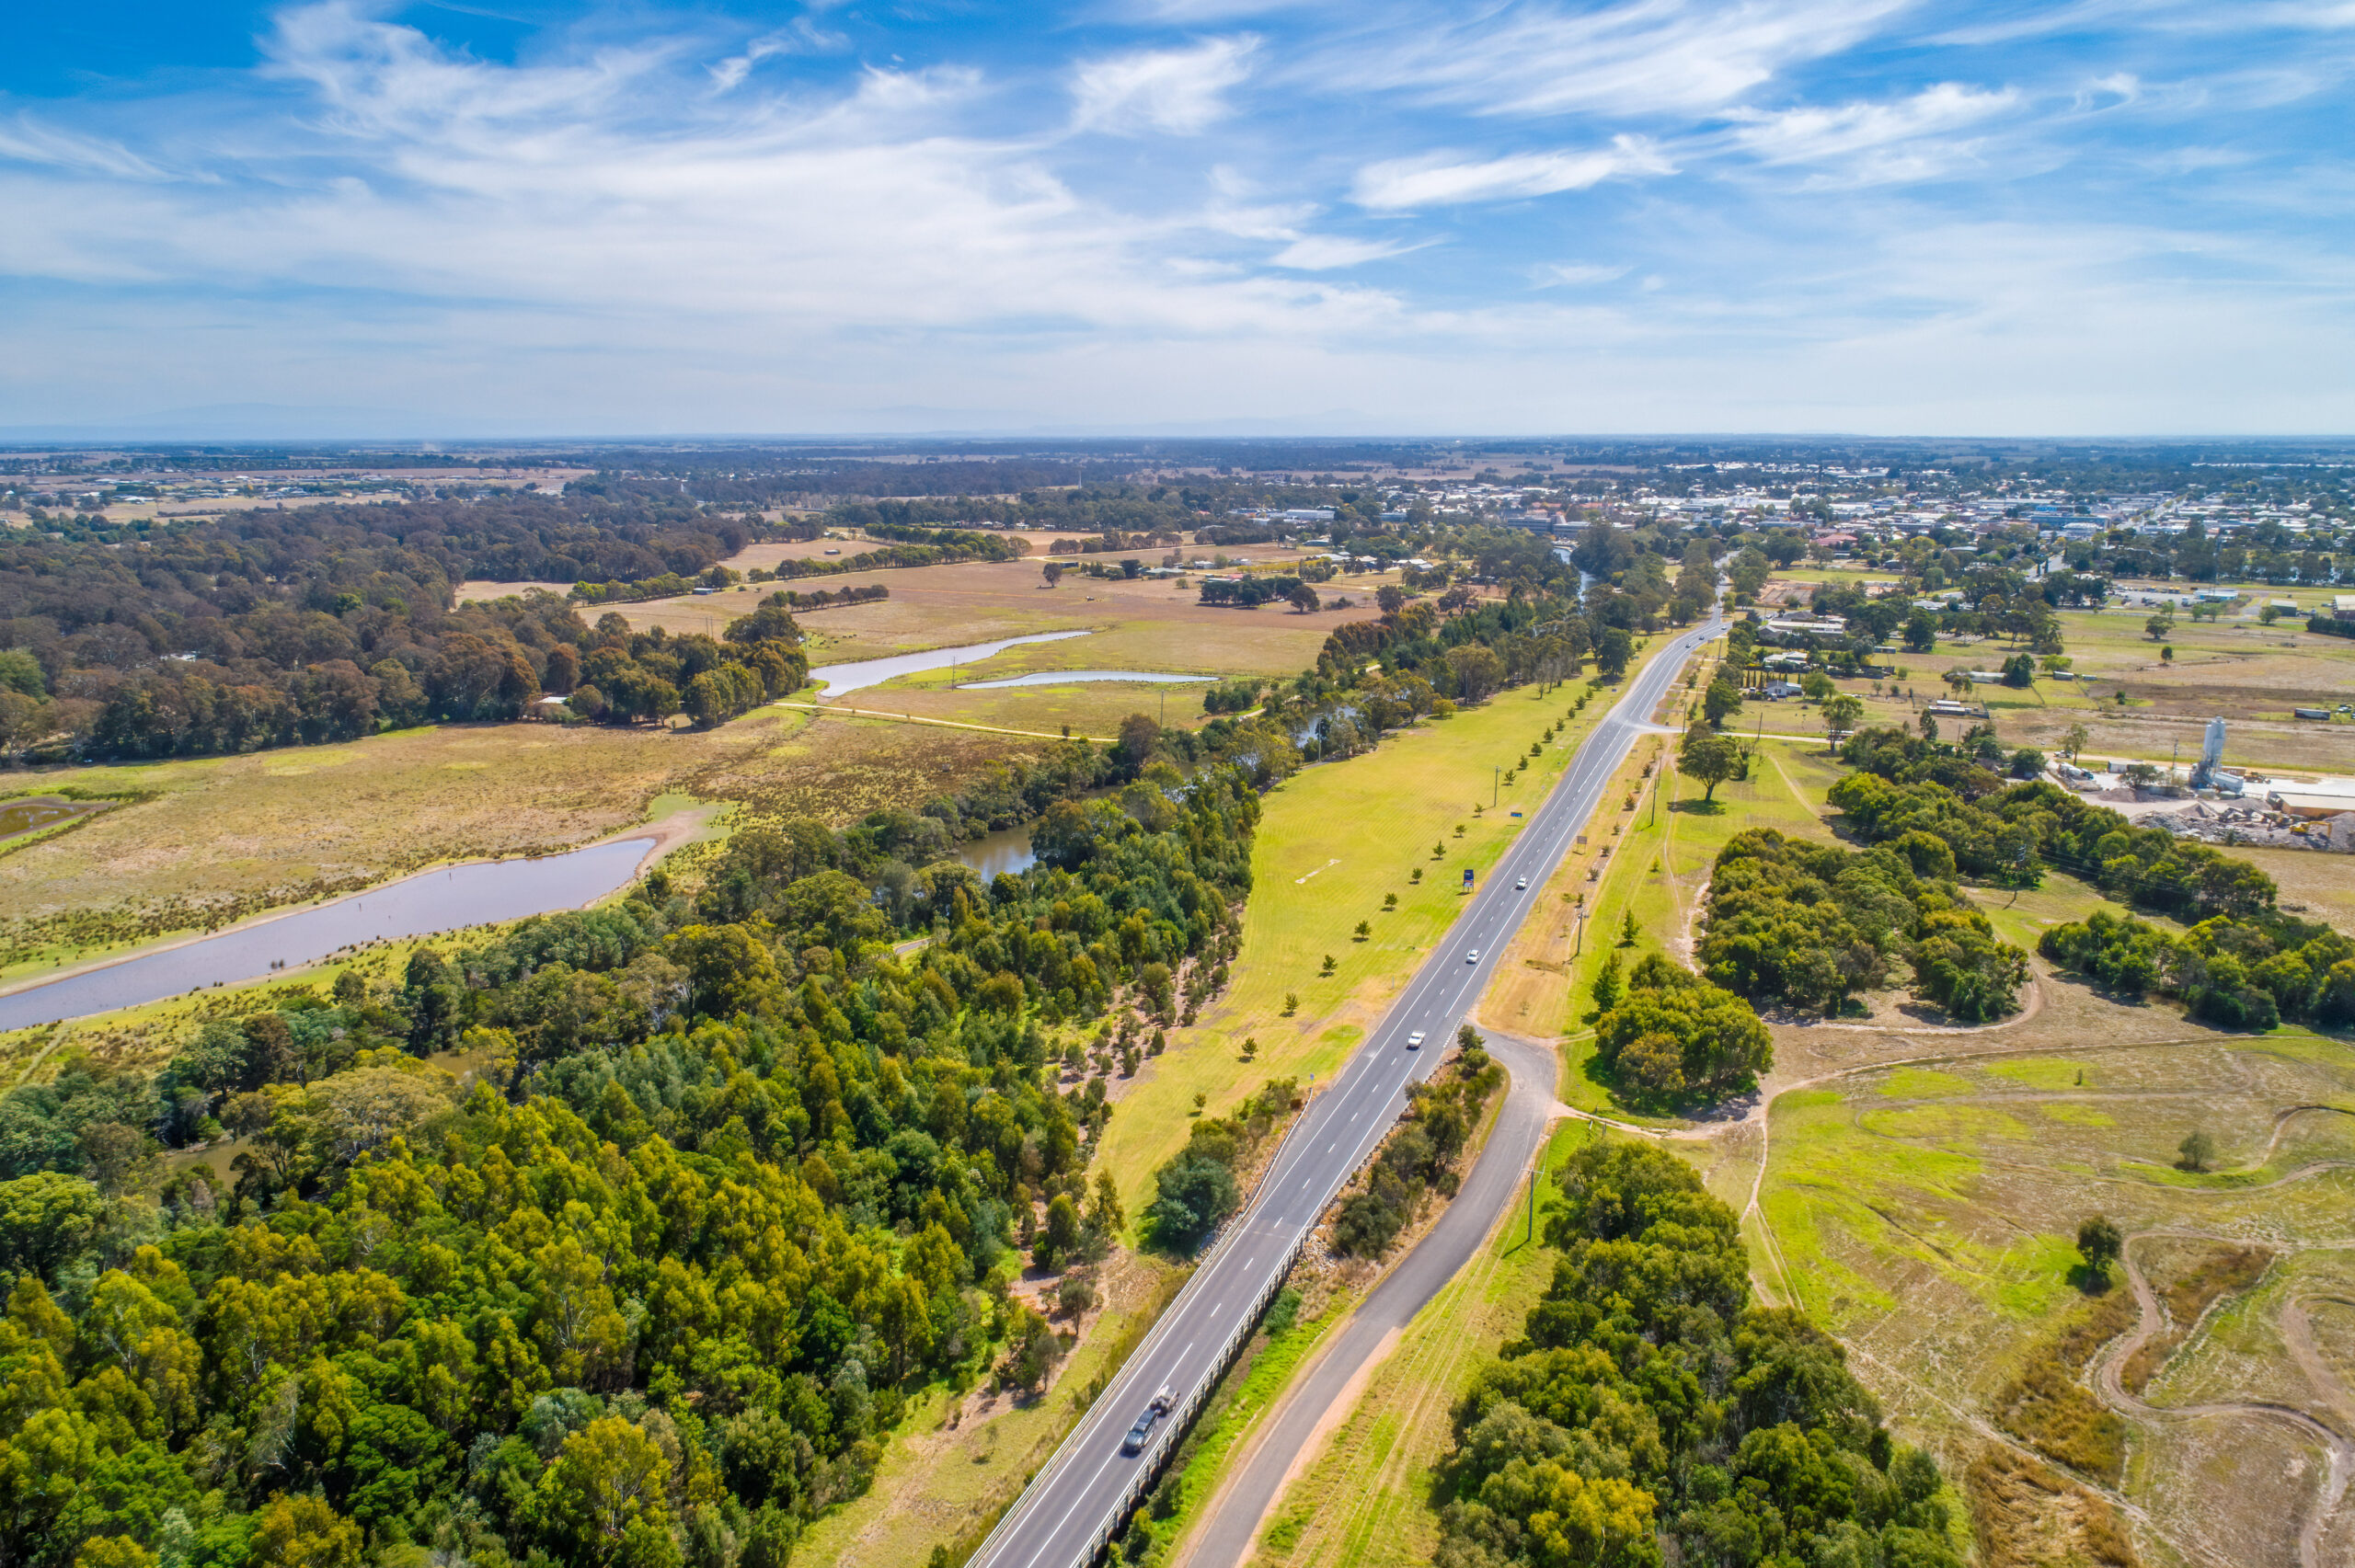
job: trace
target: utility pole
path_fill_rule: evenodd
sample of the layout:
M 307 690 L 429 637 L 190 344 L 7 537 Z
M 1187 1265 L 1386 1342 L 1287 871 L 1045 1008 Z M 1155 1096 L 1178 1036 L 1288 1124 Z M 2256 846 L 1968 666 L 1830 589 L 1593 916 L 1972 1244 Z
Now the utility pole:
M 1537 1181 L 1540 1166 L 1534 1162 L 1529 1169 L 1529 1216 L 1527 1240 L 1534 1242 L 1534 1221 L 1537 1206 Z
M 1500 767 L 1492 766 L 1492 808 L 1499 803 L 1499 796 L 1500 790 Z

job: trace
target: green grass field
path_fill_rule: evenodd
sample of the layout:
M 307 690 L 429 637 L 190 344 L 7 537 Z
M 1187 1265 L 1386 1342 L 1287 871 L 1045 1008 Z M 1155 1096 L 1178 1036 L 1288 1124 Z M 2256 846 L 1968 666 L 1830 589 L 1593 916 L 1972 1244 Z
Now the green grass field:
M 1540 801 L 1615 693 L 1603 691 L 1514 784 L 1495 789 L 1493 770 L 1514 764 L 1572 704 L 1582 684 L 1537 699 L 1533 689 L 1514 690 L 1447 720 L 1429 721 L 1356 759 L 1304 770 L 1266 797 L 1253 859 L 1254 883 L 1232 988 L 1122 1090 L 1105 1136 L 1104 1155 L 1133 1215 L 1148 1194 L 1152 1172 L 1184 1142 L 1197 1092 L 1218 1115 L 1269 1079 L 1328 1080 L 1445 931 L 1462 904 L 1461 873 L 1485 874 L 1525 820 L 1510 815 Z M 1246 1064 L 1239 1050 L 1246 1037 L 1258 1040 L 1257 1060 Z M 1338 960 L 1334 975 L 1320 974 L 1327 954 Z M 1286 995 L 1297 995 L 1298 1012 L 1284 1016 Z M 1373 928 L 1367 940 L 1353 937 L 1360 920 Z M 1385 911 L 1383 898 L 1394 892 L 1400 903 Z

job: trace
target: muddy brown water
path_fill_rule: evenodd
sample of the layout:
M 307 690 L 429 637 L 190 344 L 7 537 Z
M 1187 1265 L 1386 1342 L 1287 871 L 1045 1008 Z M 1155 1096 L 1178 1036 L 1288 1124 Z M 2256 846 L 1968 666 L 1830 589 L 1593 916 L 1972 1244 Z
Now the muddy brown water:
M 33 831 L 75 817 L 91 814 L 105 808 L 106 803 L 71 801 L 57 797 L 29 797 L 10 800 L 0 806 L 0 841 Z

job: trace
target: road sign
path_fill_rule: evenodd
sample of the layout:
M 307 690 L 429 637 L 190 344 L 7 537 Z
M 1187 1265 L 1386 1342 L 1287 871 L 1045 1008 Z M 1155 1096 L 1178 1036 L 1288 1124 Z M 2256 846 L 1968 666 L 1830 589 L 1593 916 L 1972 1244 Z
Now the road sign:
M 1473 887 L 1475 880 L 1475 872 L 1470 868 L 1465 868 L 1462 876 L 1462 887 L 1468 891 Z

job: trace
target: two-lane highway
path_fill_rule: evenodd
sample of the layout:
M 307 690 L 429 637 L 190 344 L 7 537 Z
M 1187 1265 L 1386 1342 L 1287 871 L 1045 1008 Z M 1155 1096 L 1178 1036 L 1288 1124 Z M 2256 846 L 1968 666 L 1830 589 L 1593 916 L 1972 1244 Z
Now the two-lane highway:
M 1717 633 L 1714 618 L 1660 648 L 1580 748 L 1570 766 L 1332 1086 L 1310 1101 L 1248 1207 L 1228 1229 L 1148 1336 L 971 1560 L 975 1568 L 1075 1568 L 1123 1523 L 1133 1492 L 1177 1434 L 1173 1416 L 1135 1453 L 1123 1453 L 1123 1436 L 1159 1389 L 1170 1389 L 1180 1415 L 1222 1371 L 1223 1356 L 1289 1266 L 1302 1238 L 1404 1108 L 1407 1088 L 1435 1064 L 1543 889 L 1694 648 Z M 1407 1049 L 1407 1036 L 1419 1029 L 1428 1036 L 1420 1051 Z

